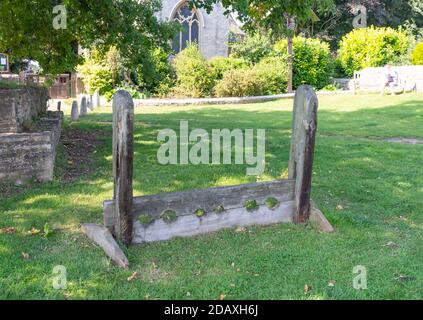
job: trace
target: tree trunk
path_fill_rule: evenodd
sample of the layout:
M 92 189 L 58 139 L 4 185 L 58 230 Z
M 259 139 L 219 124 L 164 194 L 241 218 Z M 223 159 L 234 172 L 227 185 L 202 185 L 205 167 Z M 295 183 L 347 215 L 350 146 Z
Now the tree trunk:
M 287 43 L 288 57 L 288 72 L 287 87 L 287 91 L 288 93 L 292 93 L 293 89 L 293 39 L 291 35 L 289 35 L 287 39 L 288 45 Z

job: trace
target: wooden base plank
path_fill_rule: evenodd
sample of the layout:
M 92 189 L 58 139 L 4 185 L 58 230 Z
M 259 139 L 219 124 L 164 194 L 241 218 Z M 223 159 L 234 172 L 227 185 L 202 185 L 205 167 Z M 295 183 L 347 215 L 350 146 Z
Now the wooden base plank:
M 120 267 L 127 269 L 129 265 L 129 262 L 125 255 L 116 242 L 109 230 L 103 226 L 95 224 L 82 224 L 82 230 L 88 237 L 102 248 L 108 257 L 110 257 L 114 263 Z
M 316 206 L 312 201 L 311 206 L 312 204 L 310 215 L 310 221 L 315 223 L 322 232 L 327 233 L 331 233 L 335 231 L 334 227 L 333 227 L 324 215 Z
M 238 208 L 232 209 L 220 214 L 212 213 L 200 218 L 195 215 L 180 216 L 176 221 L 169 224 L 165 223 L 162 219 L 156 220 L 148 226 L 143 226 L 138 220 L 134 224 L 134 233 L 133 244 L 139 244 L 149 242 L 162 241 L 169 240 L 176 237 L 189 237 L 217 231 L 227 228 L 242 227 L 256 225 L 269 225 L 286 222 L 287 223 L 292 223 L 295 210 L 295 205 L 293 200 L 288 202 L 280 203 L 278 207 L 270 209 L 263 205 L 258 207 L 255 211 L 249 212 L 244 208 Z

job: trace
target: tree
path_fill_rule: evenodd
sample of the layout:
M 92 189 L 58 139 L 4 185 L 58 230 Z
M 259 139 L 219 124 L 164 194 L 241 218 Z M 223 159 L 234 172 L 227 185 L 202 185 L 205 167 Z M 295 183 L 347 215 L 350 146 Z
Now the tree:
M 59 0 L 34 0 L 30 1 L 12 0 L 0 0 L 0 51 L 6 51 L 15 59 L 30 59 L 37 60 L 45 72 L 54 74 L 72 71 L 81 60 L 77 51 L 78 45 L 84 48 L 89 48 L 94 44 L 101 50 L 107 51 L 115 45 L 127 65 L 142 65 L 147 69 L 150 63 L 152 49 L 158 47 L 168 47 L 168 42 L 173 36 L 173 29 L 172 24 L 159 22 L 155 15 L 161 4 L 161 0 L 104 0 L 100 1 L 82 0 L 65 0 L 59 1 L 64 7 L 57 7 Z M 59 28 L 53 26 L 53 21 L 60 22 Z
M 311 37 L 319 37 L 329 41 L 333 49 L 337 48 L 340 39 L 346 34 L 353 30 L 353 20 L 356 13 L 354 9 L 359 4 L 367 8 L 367 26 L 372 25 L 382 27 L 389 27 L 396 28 L 403 25 L 410 29 L 416 35 L 423 34 L 423 2 L 419 0 L 335 0 L 336 9 L 319 16 L 320 20 L 315 22 L 308 22 L 301 31 Z
M 298 26 L 305 25 L 310 19 L 317 20 L 317 16 L 333 9 L 334 5 L 333 0 L 193 0 L 192 3 L 197 6 L 205 8 L 207 11 L 211 11 L 215 3 L 220 1 L 226 9 L 227 13 L 231 12 L 235 12 L 243 24 L 245 29 L 254 30 L 258 27 L 271 31 L 276 36 L 286 35 L 288 38 L 288 92 L 292 91 L 292 62 L 293 56 L 292 43 L 292 39 Z

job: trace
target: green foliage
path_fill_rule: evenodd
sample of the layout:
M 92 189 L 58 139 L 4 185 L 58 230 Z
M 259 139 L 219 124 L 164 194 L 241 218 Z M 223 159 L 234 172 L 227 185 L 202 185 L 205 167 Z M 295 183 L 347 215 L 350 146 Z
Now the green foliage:
M 112 46 L 116 46 L 123 57 L 127 66 L 141 65 L 146 66 L 151 60 L 151 52 L 158 47 L 167 48 L 169 40 L 173 38 L 174 23 L 160 22 L 155 14 L 160 8 L 161 0 L 145 0 L 140 6 L 139 1 L 133 0 L 82 1 L 76 0 L 64 0 L 60 3 L 66 6 L 67 14 L 67 22 L 66 29 L 53 29 L 53 20 L 59 15 L 52 12 L 55 1 L 38 0 L 28 1 L 2 0 L 0 6 L 0 51 L 9 50 L 12 54 L 14 59 L 21 59 L 30 58 L 39 62 L 44 72 L 54 74 L 72 71 L 81 61 L 77 51 L 78 44 L 84 48 L 90 48 L 95 44 L 101 45 L 106 52 Z
M 262 84 L 259 76 L 255 70 L 251 69 L 241 69 L 237 70 L 231 70 L 225 74 L 222 80 L 218 81 L 215 87 L 215 95 L 218 97 L 235 97 L 254 96 L 261 95 L 262 91 Z
M 214 83 L 213 75 L 206 60 L 202 55 L 197 44 L 192 44 L 176 56 L 173 61 L 173 65 L 175 70 L 177 81 L 176 87 L 174 89 L 175 96 L 180 96 L 197 98 L 210 95 L 210 93 L 213 87 Z
M 269 197 L 271 198 L 267 198 L 265 202 L 266 206 L 270 209 L 273 209 L 278 206 L 280 202 L 275 198 L 273 197 Z
M 241 58 L 248 62 L 252 64 L 258 63 L 262 59 L 267 56 L 272 52 L 272 46 L 270 38 L 266 36 L 259 33 L 256 33 L 252 35 L 248 35 L 243 38 L 238 38 L 238 41 L 233 42 L 229 43 L 229 47 L 231 52 L 231 56 L 235 58 Z
M 257 75 L 259 79 L 261 86 L 261 95 L 269 95 L 285 93 L 287 88 L 287 61 L 285 56 L 281 56 L 279 57 L 269 57 L 262 59 L 259 63 L 254 66 L 253 70 Z
M 150 93 L 159 95 L 160 96 L 164 96 L 168 94 L 175 81 L 175 76 L 171 65 L 169 61 L 169 52 L 161 48 L 157 48 L 152 51 L 151 58 L 151 63 L 146 66 L 136 67 L 136 82 L 140 88 Z
M 169 224 L 175 222 L 177 219 L 178 218 L 176 212 L 172 210 L 167 210 L 162 213 L 161 218 L 162 218 L 164 222 Z
M 257 32 L 257 27 L 261 27 L 262 30 L 268 30 L 275 34 L 286 34 L 286 19 L 283 18 L 287 14 L 295 18 L 298 25 L 302 25 L 311 19 L 315 20 L 316 15 L 313 10 L 320 14 L 334 9 L 334 0 L 193 0 L 192 2 L 198 7 L 202 7 L 211 12 L 215 3 L 220 2 L 226 8 L 228 12 L 233 12 L 237 14 L 238 19 L 242 22 L 245 29 Z
M 195 211 L 195 215 L 199 218 L 202 218 L 203 217 L 207 214 L 206 213 L 204 209 L 198 209 Z
M 82 64 L 77 67 L 77 71 L 82 75 L 85 88 L 88 93 L 93 94 L 97 89 L 101 95 L 109 96 L 113 92 L 115 79 L 116 79 L 116 70 L 112 67 L 112 63 L 107 59 L 107 55 L 101 53 L 94 47 L 86 56 L 83 64 Z
M 138 219 L 143 226 L 147 226 L 153 223 L 154 222 L 154 218 L 149 214 L 141 214 Z
M 256 201 L 257 200 L 247 200 L 244 205 L 248 212 L 250 212 L 254 211 L 258 209 L 258 205 Z
M 390 28 L 378 28 L 373 26 L 368 28 L 355 29 L 343 37 L 340 43 L 340 48 L 338 54 L 342 67 L 347 75 L 352 76 L 354 71 L 358 71 L 368 67 L 379 67 L 389 63 L 394 63 L 402 59 L 408 53 L 409 43 L 410 39 L 406 33 L 401 31 Z
M 268 57 L 263 59 L 257 64 L 251 68 L 230 70 L 224 74 L 223 79 L 217 82 L 215 89 L 216 96 L 221 97 L 234 97 L 253 96 L 278 94 L 286 92 L 287 82 L 287 78 L 286 57 Z
M 413 65 L 423 65 L 423 43 L 419 43 L 413 51 L 412 54 L 411 60 Z
M 209 63 L 213 76 L 214 80 L 221 80 L 226 72 L 230 70 L 247 68 L 249 65 L 247 61 L 241 58 L 228 57 L 215 57 L 210 60 Z
M 323 87 L 328 84 L 331 75 L 333 71 L 333 64 L 328 44 L 318 39 L 305 38 L 301 37 L 295 37 L 293 40 L 293 49 L 294 53 L 293 62 L 293 87 L 296 88 L 303 84 L 308 84 L 318 89 Z M 274 47 L 276 54 L 286 54 L 287 50 L 287 40 L 283 39 L 276 43 Z

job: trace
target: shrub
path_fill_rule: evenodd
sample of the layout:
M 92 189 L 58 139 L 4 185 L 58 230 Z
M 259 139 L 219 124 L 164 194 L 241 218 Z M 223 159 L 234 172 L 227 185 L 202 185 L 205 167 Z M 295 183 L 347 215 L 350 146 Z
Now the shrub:
M 177 84 L 173 92 L 178 96 L 194 97 L 195 98 L 201 97 L 209 95 L 214 84 L 213 76 L 206 60 L 199 51 L 198 45 L 194 44 L 180 52 L 174 59 L 173 62 L 177 80 Z
M 293 86 L 296 88 L 303 84 L 308 84 L 318 89 L 322 88 L 329 83 L 329 80 L 333 70 L 333 63 L 328 44 L 318 39 L 305 38 L 301 37 L 295 37 L 293 40 L 293 50 L 294 54 L 293 61 Z M 274 47 L 275 53 L 278 55 L 285 55 L 287 51 L 287 40 L 285 39 L 276 43 Z
M 137 66 L 136 71 L 136 81 L 139 87 L 141 87 L 143 90 L 156 95 L 163 96 L 169 95 L 170 88 L 174 86 L 175 76 L 171 65 L 169 61 L 169 55 L 164 49 L 156 48 L 151 54 L 151 62 L 149 65 L 145 65 Z
M 228 57 L 215 57 L 210 60 L 209 63 L 213 77 L 216 80 L 221 80 L 223 77 L 224 73 L 225 73 L 230 70 L 247 68 L 249 65 L 247 61 L 241 58 Z
M 287 64 L 286 57 L 267 57 L 262 60 L 254 66 L 253 70 L 257 75 L 260 81 L 261 87 L 261 95 L 269 95 L 276 94 L 285 93 L 287 88 Z
M 231 70 L 225 73 L 222 80 L 218 81 L 217 85 L 215 87 L 215 95 L 219 97 L 233 97 L 254 96 L 261 95 L 262 91 L 262 84 L 259 76 L 254 69 L 234 69 L 236 70 Z
M 104 55 L 100 54 L 95 48 L 86 56 L 83 64 L 77 67 L 77 71 L 82 75 L 85 88 L 88 93 L 93 94 L 97 89 L 101 95 L 106 95 L 110 94 L 113 90 L 113 70 L 107 62 Z
M 411 58 L 411 61 L 413 65 L 423 65 L 423 42 L 421 43 L 419 43 L 413 51 Z
M 252 96 L 277 94 L 286 92 L 287 84 L 287 78 L 286 57 L 275 56 L 277 57 L 268 57 L 263 59 L 257 64 L 251 68 L 237 69 L 230 70 L 224 73 L 223 79 L 218 82 L 215 88 L 215 94 L 219 97 L 233 97 Z
M 340 42 L 339 57 L 342 67 L 347 75 L 352 76 L 354 72 L 369 67 L 379 67 L 390 63 L 394 63 L 404 58 L 408 51 L 410 39 L 406 33 L 402 31 L 398 31 L 391 28 L 378 28 L 373 26 L 368 28 L 355 29 L 343 37 Z
M 258 33 L 253 35 L 249 35 L 243 38 L 238 38 L 237 41 L 229 43 L 229 47 L 232 57 L 237 58 L 242 58 L 250 63 L 254 64 L 259 62 L 263 58 L 271 54 L 272 50 L 272 46 L 270 38 L 264 35 Z

